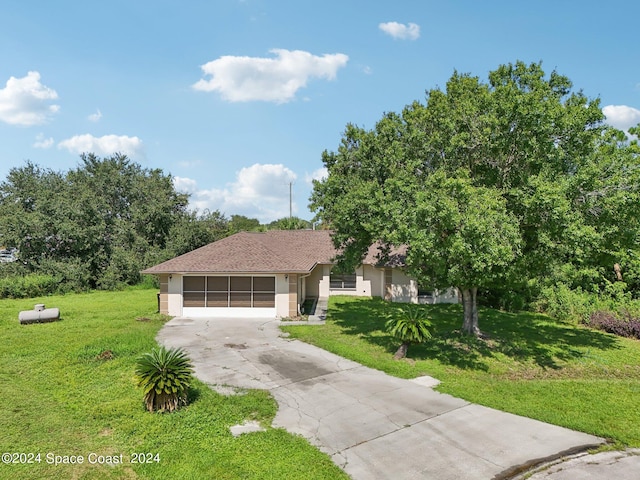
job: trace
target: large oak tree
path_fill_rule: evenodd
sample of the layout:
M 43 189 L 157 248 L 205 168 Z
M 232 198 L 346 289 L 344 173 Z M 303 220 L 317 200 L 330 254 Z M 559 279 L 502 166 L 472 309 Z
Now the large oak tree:
M 336 152 L 324 151 L 322 158 L 329 175 L 323 180 L 315 182 L 310 205 L 319 219 L 334 230 L 334 242 L 341 251 L 340 262 L 351 268 L 360 262 L 368 247 L 375 242 L 387 247 L 403 245 L 407 247 L 407 268 L 421 283 L 436 286 L 456 286 L 463 296 L 465 333 L 479 335 L 476 300 L 479 289 L 525 291 L 556 280 L 576 281 L 584 274 L 593 282 L 593 271 L 603 273 L 616 254 L 634 247 L 633 240 L 638 233 L 637 222 L 616 223 L 615 216 L 621 214 L 620 204 L 637 197 L 637 148 L 602 123 L 604 118 L 597 99 L 591 101 L 581 92 L 573 92 L 570 80 L 554 71 L 547 77 L 540 64 L 515 63 L 501 66 L 489 74 L 487 83 L 474 76 L 454 72 L 444 88 L 427 91 L 426 103 L 413 102 L 399 114 L 387 112 L 371 131 L 349 124 Z M 603 245 L 610 238 L 616 237 L 615 253 Z M 598 171 L 611 172 L 598 178 Z

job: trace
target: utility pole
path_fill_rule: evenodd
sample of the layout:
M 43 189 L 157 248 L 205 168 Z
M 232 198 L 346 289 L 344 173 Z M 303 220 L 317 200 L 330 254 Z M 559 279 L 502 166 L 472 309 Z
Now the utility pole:
M 291 180 L 289 183 L 289 208 L 290 212 L 289 217 L 290 221 L 292 218 L 292 186 L 293 182 Z

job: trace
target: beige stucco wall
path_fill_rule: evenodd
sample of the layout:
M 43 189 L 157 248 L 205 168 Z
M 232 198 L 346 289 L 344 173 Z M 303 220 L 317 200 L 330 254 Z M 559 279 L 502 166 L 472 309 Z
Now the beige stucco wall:
M 330 290 L 330 274 L 332 269 L 332 265 L 317 265 L 309 277 L 305 279 L 307 297 L 327 297 L 331 295 L 344 295 L 384 297 L 384 269 L 375 267 L 371 265 L 363 265 L 356 269 L 356 290 Z
M 392 300 L 394 302 L 409 303 L 417 303 L 417 294 L 418 290 L 416 281 L 408 276 L 401 270 L 395 267 L 392 271 L 392 282 L 391 286 Z
M 321 279 L 318 286 L 318 297 L 328 297 L 330 294 L 330 276 L 332 265 L 318 265 L 315 269 L 320 269 L 321 275 Z
M 173 316 L 182 316 L 182 275 L 177 274 L 169 275 L 168 284 L 168 296 L 167 300 L 168 308 L 168 315 Z
M 365 271 L 367 266 L 361 266 L 356 269 L 356 290 L 355 294 L 359 296 L 371 296 L 371 279 L 367 276 L 365 276 Z
M 444 291 L 440 292 L 439 291 L 436 302 L 439 303 L 459 303 L 458 289 L 452 287 Z
M 450 303 L 458 303 L 459 301 L 457 289 L 453 287 L 445 290 L 434 290 L 433 295 L 428 297 L 418 297 L 418 303 L 427 304 Z
M 457 290 L 453 287 L 443 290 L 435 290 L 432 297 L 418 297 L 418 286 L 417 281 L 407 275 L 401 269 L 393 269 L 392 274 L 392 302 L 411 303 L 458 303 L 458 299 Z
M 202 312 L 192 311 L 193 315 L 199 313 L 208 316 L 222 315 L 243 316 L 266 315 L 273 311 L 277 317 L 288 317 L 296 315 L 299 304 L 307 297 L 327 297 L 331 295 L 378 296 L 384 297 L 385 289 L 384 269 L 376 268 L 370 265 L 361 266 L 356 271 L 356 290 L 330 290 L 329 283 L 331 265 L 318 265 L 308 277 L 301 278 L 297 275 L 276 274 L 276 284 L 275 309 L 220 309 L 216 312 L 204 308 Z M 182 274 L 171 274 L 160 278 L 161 282 L 161 311 L 171 316 L 181 316 L 185 314 L 182 307 Z M 392 285 L 391 283 L 392 301 L 396 302 L 415 303 L 425 301 L 417 296 L 417 282 L 405 274 L 402 270 L 393 268 L 391 273 Z M 458 303 L 457 291 L 453 288 L 445 291 L 434 292 L 435 296 L 430 302 L 441 303 Z
M 276 316 L 281 317 L 287 317 L 289 314 L 289 286 L 288 275 L 286 279 L 284 274 L 276 274 L 276 296 L 275 300 L 276 310 Z
M 168 314 L 168 281 L 169 274 L 158 275 L 159 284 L 160 288 L 158 302 L 158 309 L 159 313 L 164 314 Z
M 369 288 L 369 295 L 375 297 L 384 297 L 384 269 L 378 268 L 371 265 L 363 265 L 363 277 L 366 282 L 368 282 Z
M 309 276 L 304 278 L 305 289 L 306 297 L 320 297 L 321 283 L 324 277 L 324 271 L 325 265 L 316 265 Z
M 299 299 L 299 287 L 298 274 L 288 274 L 288 282 L 289 286 L 288 293 L 288 312 L 286 316 L 290 317 L 294 317 L 298 315 Z

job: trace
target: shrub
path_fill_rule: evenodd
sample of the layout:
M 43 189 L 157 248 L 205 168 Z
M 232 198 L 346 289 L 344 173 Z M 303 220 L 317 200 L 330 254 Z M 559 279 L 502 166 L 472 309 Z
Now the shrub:
M 430 329 L 432 324 L 426 316 L 425 311 L 419 307 L 414 305 L 405 306 L 397 309 L 399 315 L 392 316 L 385 324 L 388 333 L 397 339 L 402 342 L 394 356 L 395 359 L 400 359 L 405 357 L 410 344 L 415 343 L 423 343 L 427 340 L 432 337 Z
M 22 275 L 10 276 L 0 278 L 0 298 L 29 298 L 53 294 L 59 291 L 59 279 L 51 275 L 35 274 Z
M 89 266 L 79 258 L 72 258 L 65 260 L 43 259 L 39 261 L 37 268 L 37 272 L 53 276 L 59 279 L 59 290 L 63 292 L 78 292 L 90 290 L 93 286 L 91 278 L 91 274 Z
M 539 298 L 535 305 L 536 309 L 562 321 L 587 321 L 590 314 L 597 308 L 594 304 L 597 300 L 597 296 L 584 291 L 579 288 L 573 290 L 564 284 L 558 284 L 554 286 L 543 288 Z
M 589 324 L 592 314 L 599 312 L 616 312 L 617 318 L 628 318 L 640 316 L 640 301 L 634 299 L 626 290 L 624 282 L 617 282 L 607 285 L 603 292 L 598 293 L 585 291 L 580 288 L 572 289 L 564 284 L 558 284 L 552 287 L 543 288 L 537 301 L 534 305 L 536 311 L 547 314 L 562 321 L 571 321 Z
M 137 285 L 141 288 L 148 289 L 154 289 L 152 288 L 158 289 L 160 288 L 159 277 L 155 275 L 143 275 L 139 284 Z
M 144 390 L 144 403 L 148 411 L 172 412 L 180 406 L 187 404 L 187 394 L 192 379 L 193 367 L 185 352 L 181 349 L 168 349 L 162 347 L 154 349 L 149 353 L 144 354 L 137 359 L 136 374 L 139 379 L 139 384 Z
M 640 339 L 640 319 L 633 316 L 630 312 L 625 311 L 619 316 L 609 311 L 598 310 L 591 315 L 588 322 L 589 326 L 620 336 Z

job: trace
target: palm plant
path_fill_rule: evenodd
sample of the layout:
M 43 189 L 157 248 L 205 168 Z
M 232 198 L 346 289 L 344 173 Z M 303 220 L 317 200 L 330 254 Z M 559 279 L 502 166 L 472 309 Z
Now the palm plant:
M 391 316 L 385 325 L 388 333 L 397 339 L 402 343 L 394 355 L 394 359 L 401 359 L 406 357 L 407 351 L 410 344 L 416 344 L 423 343 L 432 337 L 431 328 L 432 324 L 426 315 L 425 311 L 416 305 L 409 305 L 409 306 L 398 308 L 398 315 Z
M 181 405 L 186 405 L 188 389 L 192 380 L 193 366 L 183 349 L 167 349 L 163 346 L 158 349 L 154 349 L 138 358 L 135 372 L 139 380 L 138 385 L 144 388 L 144 402 L 148 411 L 172 412 Z

